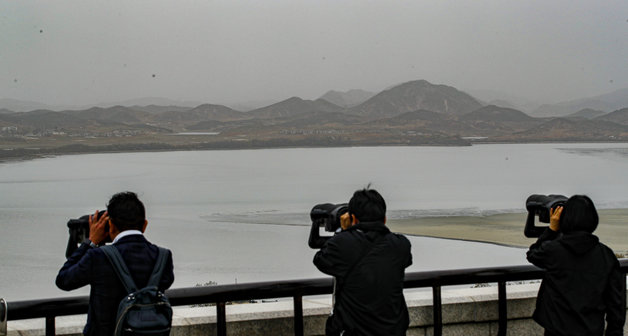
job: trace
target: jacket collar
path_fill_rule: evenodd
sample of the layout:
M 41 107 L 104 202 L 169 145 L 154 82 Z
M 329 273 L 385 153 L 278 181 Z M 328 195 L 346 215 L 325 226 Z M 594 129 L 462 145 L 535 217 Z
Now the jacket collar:
M 360 222 L 357 224 L 349 228 L 348 230 L 356 230 L 369 231 L 373 231 L 381 233 L 389 233 L 390 231 L 386 226 L 384 222 L 382 221 L 376 221 L 372 222 Z

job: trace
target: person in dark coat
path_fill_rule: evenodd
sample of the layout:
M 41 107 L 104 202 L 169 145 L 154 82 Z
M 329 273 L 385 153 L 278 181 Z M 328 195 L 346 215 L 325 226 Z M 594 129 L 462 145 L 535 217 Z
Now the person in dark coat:
M 87 322 L 83 332 L 86 335 L 112 335 L 115 328 L 115 320 L 120 301 L 128 294 L 105 254 L 98 248 L 109 236 L 113 241 L 113 245 L 117 248 L 128 268 L 136 285 L 140 288 L 145 287 L 153 270 L 158 254 L 158 247 L 148 241 L 143 234 L 147 225 L 144 206 L 135 193 L 129 192 L 114 194 L 108 204 L 106 213 L 98 219 L 98 210 L 89 220 L 90 231 L 89 238 L 67 260 L 57 275 L 56 284 L 60 289 L 69 291 L 87 285 L 91 285 Z M 158 287 L 160 291 L 164 291 L 171 286 L 174 280 L 172 253 L 168 251 L 169 256 Z M 109 223 L 109 230 L 104 229 Z
M 568 199 L 564 206 L 550 211 L 550 225 L 530 248 L 526 258 L 533 264 L 546 270 L 537 298 L 536 308 L 532 318 L 545 329 L 545 335 L 558 335 L 571 336 L 584 335 L 591 336 L 604 334 L 606 320 L 606 335 L 623 335 L 626 305 L 623 287 L 626 280 L 620 271 L 619 262 L 611 249 L 599 242 L 599 238 L 592 234 L 598 224 L 598 214 L 592 201 L 588 196 L 576 195 Z
M 392 233 L 385 225 L 386 219 L 385 215 L 386 205 L 381 195 L 373 189 L 363 189 L 355 192 L 348 205 L 348 212 L 341 217 L 342 230 L 326 241 L 314 257 L 314 265 L 322 272 L 335 277 L 334 303 L 333 311 L 326 324 L 326 335 L 342 335 L 346 336 L 357 335 L 405 335 L 409 322 L 408 312 L 403 293 L 403 282 L 405 269 L 412 264 L 411 245 L 407 238 L 402 235 Z

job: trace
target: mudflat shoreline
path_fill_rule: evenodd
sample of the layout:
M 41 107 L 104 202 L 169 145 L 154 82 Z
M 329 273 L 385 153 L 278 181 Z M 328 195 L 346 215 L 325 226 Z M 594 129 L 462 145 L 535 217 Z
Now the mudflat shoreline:
M 388 225 L 392 231 L 411 235 L 474 241 L 526 248 L 533 244 L 536 239 L 524 237 L 523 231 L 528 213 L 509 213 L 484 216 L 452 216 L 430 217 L 396 220 L 389 220 Z M 594 234 L 598 236 L 601 242 L 613 249 L 615 253 L 628 255 L 628 209 L 604 209 L 598 211 L 600 218 L 600 223 Z

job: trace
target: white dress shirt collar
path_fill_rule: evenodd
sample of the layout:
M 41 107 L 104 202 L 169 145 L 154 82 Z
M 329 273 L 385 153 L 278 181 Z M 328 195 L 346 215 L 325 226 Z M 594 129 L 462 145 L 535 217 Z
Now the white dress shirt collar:
M 117 235 L 113 241 L 112 243 L 114 244 L 120 240 L 121 238 L 132 235 L 138 235 L 136 234 L 142 235 L 142 232 L 138 230 L 125 230 Z

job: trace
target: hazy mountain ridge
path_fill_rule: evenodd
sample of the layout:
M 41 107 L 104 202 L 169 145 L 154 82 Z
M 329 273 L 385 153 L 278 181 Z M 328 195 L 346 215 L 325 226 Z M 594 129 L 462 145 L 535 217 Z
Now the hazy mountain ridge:
M 596 117 L 595 120 L 601 120 L 608 121 L 621 124 L 624 125 L 628 125 L 628 108 L 623 108 L 601 116 Z
M 369 92 L 364 90 L 354 89 L 347 91 L 343 92 L 331 90 L 329 91 L 319 98 L 325 100 L 334 104 L 341 107 L 348 108 L 358 105 L 366 101 L 375 95 L 375 93 Z
M 202 104 L 201 102 L 187 101 L 181 101 L 164 98 L 149 97 L 132 99 L 117 102 L 101 103 L 97 103 L 89 105 L 49 104 L 44 104 L 39 102 L 29 101 L 7 98 L 0 98 L 0 109 L 6 109 L 15 112 L 28 112 L 36 110 L 66 111 L 71 110 L 85 110 L 93 107 L 108 108 L 116 106 L 135 107 L 141 109 L 149 108 L 152 106 L 159 108 L 166 107 L 174 109 L 181 108 L 188 109 Z
M 515 93 L 508 93 L 497 90 L 477 89 L 471 89 L 467 88 L 462 91 L 469 93 L 471 95 L 484 105 L 495 105 L 519 110 L 529 115 L 541 105 L 548 102 L 536 101 L 519 96 Z
M 318 99 L 314 101 L 308 100 L 304 100 L 298 97 L 292 97 L 288 99 L 269 106 L 257 109 L 247 112 L 248 115 L 255 118 L 277 118 L 288 117 L 304 113 L 313 112 L 341 112 L 345 109 L 341 107 L 322 99 Z
M 223 105 L 203 104 L 189 108 L 178 106 L 131 106 L 93 107 L 81 110 L 13 112 L 5 110 L 0 113 L 0 150 L 0 155 L 23 155 L 15 149 L 34 147 L 87 151 L 94 146 L 107 150 L 114 148 L 132 148 L 158 150 L 213 148 L 255 148 L 285 146 L 431 145 L 469 145 L 472 141 L 493 142 L 587 141 L 628 141 L 628 108 L 618 109 L 610 113 L 589 109 L 579 110 L 563 118 L 538 118 L 509 107 L 482 104 L 470 95 L 446 85 L 434 85 L 422 79 L 393 86 L 373 96 L 357 106 L 346 108 L 323 99 L 309 100 L 294 97 L 245 113 Z
M 579 118 L 592 119 L 603 115 L 607 113 L 603 111 L 586 108 L 574 113 L 568 115 L 565 117 L 572 118 Z
M 348 113 L 360 115 L 369 118 L 375 118 L 390 117 L 404 113 L 423 109 L 441 113 L 460 115 L 470 112 L 483 106 L 478 101 L 469 95 L 452 87 L 444 85 L 434 85 L 424 80 L 418 80 L 404 83 L 387 90 L 381 92 L 360 105 L 349 109 Z
M 628 107 L 628 88 L 624 89 L 620 89 L 613 92 L 597 96 L 558 103 L 556 104 L 546 104 L 541 106 L 532 113 L 532 115 L 541 117 L 554 116 L 565 116 L 584 109 L 590 109 L 603 111 L 607 113 L 616 110 Z
M 113 106 L 115 107 L 106 108 L 94 107 L 87 110 L 79 111 L 73 111 L 65 112 L 70 114 L 75 115 L 83 119 L 90 120 L 113 121 L 126 124 L 139 124 L 146 120 L 150 115 L 150 113 L 123 106 Z
M 190 110 L 190 107 L 177 106 L 173 105 L 163 105 L 165 106 L 157 105 L 147 105 L 143 106 L 139 105 L 132 105 L 128 107 L 134 110 L 141 111 L 151 113 L 174 112 L 184 112 Z M 201 104 L 194 106 L 200 106 Z
M 195 123 L 208 120 L 221 121 L 229 121 L 251 118 L 242 112 L 237 111 L 223 105 L 203 104 L 188 110 L 182 111 L 165 111 L 157 114 L 151 119 L 157 122 L 171 122 L 169 123 L 184 122 L 186 123 L 191 122 Z
M 493 105 L 488 105 L 461 116 L 461 120 L 469 121 L 473 120 L 477 121 L 514 122 L 528 122 L 534 119 L 533 118 L 522 112 L 511 108 L 501 107 Z
M 468 93 L 478 102 L 482 105 L 494 105 L 516 109 L 535 117 L 566 116 L 584 109 L 600 110 L 607 113 L 628 106 L 628 87 L 597 96 L 572 100 L 558 103 L 550 103 L 536 102 L 516 95 L 493 90 L 472 89 L 459 91 Z M 6 98 L 0 98 L 0 113 L 15 112 L 27 112 L 37 110 L 63 111 L 72 110 L 85 110 L 93 107 L 108 108 L 116 106 L 123 106 L 148 112 L 183 111 L 208 103 L 204 102 L 185 101 L 154 97 L 146 97 L 117 102 L 101 103 L 90 105 L 50 105 L 37 102 Z M 363 103 L 377 94 L 359 89 L 354 89 L 343 92 L 331 90 L 318 98 L 325 100 L 343 108 L 352 107 L 343 105 L 343 101 L 352 106 Z M 233 110 L 243 111 L 254 110 L 250 106 L 258 106 L 267 107 L 276 103 L 256 101 L 228 104 Z M 547 114 L 542 111 L 557 108 L 557 112 Z M 392 89 L 403 84 L 389 86 L 385 91 Z M 407 83 L 421 82 L 430 83 L 423 80 L 409 82 Z M 337 97 L 341 97 L 340 101 L 335 101 Z M 600 105 L 604 108 L 595 108 Z
M 7 98 L 0 98 L 0 109 L 2 110 L 14 112 L 25 112 L 39 110 L 51 110 L 55 109 L 48 105 L 37 102 L 27 101 L 15 99 Z

